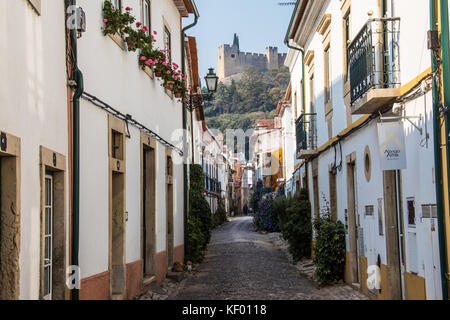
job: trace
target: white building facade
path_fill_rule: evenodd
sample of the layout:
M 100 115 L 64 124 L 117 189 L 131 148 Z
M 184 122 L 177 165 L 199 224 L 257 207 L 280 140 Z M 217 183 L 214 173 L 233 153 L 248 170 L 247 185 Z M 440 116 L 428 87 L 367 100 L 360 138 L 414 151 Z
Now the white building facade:
M 184 263 L 184 213 L 182 121 L 183 106 L 152 72 L 142 70 L 138 63 L 138 52 L 130 52 L 120 35 L 103 36 L 104 19 L 102 11 L 104 1 L 79 0 L 78 4 L 86 12 L 88 29 L 78 41 L 78 67 L 84 72 L 84 91 L 80 108 L 81 144 L 80 153 L 80 265 L 82 277 L 80 292 L 80 299 L 131 298 L 140 293 L 141 288 L 154 280 L 161 281 L 175 262 Z M 142 22 L 156 39 L 155 46 L 170 50 L 171 60 L 181 66 L 182 58 L 181 20 L 193 12 L 192 2 L 170 1 L 125 0 L 112 2 L 117 10 L 130 11 L 138 22 Z
M 381 1 L 301 1 L 297 3 L 287 35 L 291 45 L 286 62 L 291 71 L 292 103 L 297 135 L 297 160 L 294 169 L 292 189 L 308 188 L 314 218 L 328 207 L 332 218 L 342 221 L 346 227 L 347 258 L 345 280 L 357 286 L 372 297 L 382 299 L 442 299 L 437 228 L 432 125 L 431 58 L 426 42 L 429 28 L 428 1 L 419 0 L 406 2 L 397 0 Z M 367 282 L 369 266 L 377 266 L 381 272 L 381 287 L 369 289 Z M 392 161 L 386 165 L 386 155 L 392 153 L 392 147 L 407 160 L 391 168 Z M 394 133 L 389 126 L 395 127 L 401 131 Z

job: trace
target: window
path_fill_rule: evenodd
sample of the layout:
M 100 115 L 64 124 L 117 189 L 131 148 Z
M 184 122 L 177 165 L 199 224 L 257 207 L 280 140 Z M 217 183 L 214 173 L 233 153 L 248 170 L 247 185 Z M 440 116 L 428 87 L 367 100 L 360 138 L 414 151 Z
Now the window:
M 121 11 L 122 9 L 122 0 L 111 0 L 109 1 L 113 4 L 114 8 L 115 8 Z
M 411 226 L 415 226 L 415 202 L 414 198 L 408 198 L 407 201 L 408 219 L 408 224 L 411 228 Z
M 315 113 L 316 113 L 315 103 L 315 99 L 314 90 L 315 92 L 314 83 L 314 74 L 312 74 L 309 80 L 310 84 L 310 113 L 314 114 Z
M 437 218 L 437 206 L 434 204 L 424 204 L 426 205 L 422 205 L 422 218 Z
M 118 132 L 113 130 L 112 133 L 112 158 L 118 159 L 121 160 L 123 159 L 123 145 L 122 134 Z
M 167 27 L 164 27 L 164 45 L 165 50 L 168 54 L 168 61 L 171 61 L 172 58 L 171 53 L 171 34 Z
M 367 205 L 369 206 L 365 206 L 365 215 L 368 216 L 373 216 L 374 210 L 374 206 L 372 205 Z
M 331 101 L 331 86 L 332 88 L 331 79 L 331 73 L 330 54 L 330 47 L 327 47 L 324 52 L 325 64 L 325 102 L 328 103 Z
M 46 174 L 45 181 L 45 205 L 44 209 L 45 211 L 45 215 L 44 222 L 45 220 L 44 233 L 44 263 L 43 261 L 44 269 L 44 291 L 43 298 L 46 300 L 52 300 L 52 287 L 53 259 L 52 255 L 53 251 L 53 176 L 50 174 Z
M 151 27 L 151 7 L 150 0 L 143 0 L 143 7 L 142 5 L 143 15 L 142 19 L 143 21 L 143 25 L 147 27 L 148 28 L 147 35 L 151 34 L 150 33 Z
M 344 54 L 345 58 L 344 61 L 345 65 L 344 66 L 345 70 L 344 73 L 344 82 L 348 82 L 349 69 L 349 65 L 348 61 L 349 53 L 348 51 L 350 42 L 351 41 L 350 36 L 350 11 L 348 11 L 344 18 L 344 49 L 345 47 Z

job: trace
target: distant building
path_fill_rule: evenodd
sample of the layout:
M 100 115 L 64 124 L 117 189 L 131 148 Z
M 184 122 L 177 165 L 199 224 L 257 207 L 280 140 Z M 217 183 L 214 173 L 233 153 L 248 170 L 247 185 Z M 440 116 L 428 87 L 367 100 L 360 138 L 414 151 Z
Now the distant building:
M 286 54 L 280 54 L 277 47 L 267 47 L 265 54 L 241 52 L 239 48 L 239 37 L 235 33 L 234 38 L 233 45 L 223 45 L 218 48 L 218 74 L 220 81 L 226 82 L 234 78 L 238 79 L 243 72 L 249 67 L 254 67 L 261 71 L 275 70 L 276 69 L 283 65 L 286 58 Z

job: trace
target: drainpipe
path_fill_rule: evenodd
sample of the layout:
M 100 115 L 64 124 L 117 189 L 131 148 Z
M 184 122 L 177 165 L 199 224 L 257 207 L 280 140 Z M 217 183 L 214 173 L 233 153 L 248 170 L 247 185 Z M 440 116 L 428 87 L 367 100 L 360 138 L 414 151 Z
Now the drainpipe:
M 441 144 L 440 108 L 439 108 L 442 102 L 437 100 L 438 94 L 438 90 L 442 90 L 437 85 L 435 80 L 433 78 L 433 122 L 434 144 L 435 169 L 436 198 L 438 218 L 438 232 L 440 253 L 441 282 L 443 299 L 448 301 L 448 282 L 446 278 L 447 272 L 446 244 L 445 239 L 445 225 L 443 197 L 443 189 Z M 430 16 L 431 30 L 436 30 L 438 18 L 436 10 L 437 0 L 430 0 Z M 447 43 L 448 46 L 448 20 L 443 22 L 442 29 L 443 44 Z M 435 60 L 432 56 L 432 71 L 435 72 L 440 66 L 436 64 Z M 441 1 L 441 14 L 444 15 L 442 12 L 443 6 L 447 10 L 446 2 L 442 7 L 442 5 L 445 1 Z M 448 54 L 448 49 L 443 47 L 442 49 L 444 53 Z M 444 26 L 446 29 L 444 32 Z M 445 41 L 444 36 L 447 40 Z
M 443 66 L 444 106 L 450 106 L 450 100 L 449 93 L 450 87 L 450 76 L 449 71 L 450 63 L 448 59 L 450 59 L 449 30 L 448 1 L 440 0 L 441 26 L 441 36 L 442 56 Z M 439 226 L 440 231 L 439 232 L 441 252 L 441 260 L 443 260 L 445 269 L 442 271 L 443 275 L 443 284 L 445 284 L 443 290 L 445 299 L 448 300 L 449 279 L 447 278 L 449 274 L 447 269 L 448 267 L 445 253 L 447 252 L 446 243 L 445 217 L 443 213 L 440 218 L 440 224 L 443 226 Z M 445 130 L 447 139 L 449 138 L 450 130 L 449 115 L 445 114 Z M 447 174 L 450 170 L 450 151 L 447 145 L 448 144 L 448 140 L 445 142 L 446 146 Z M 447 185 L 447 197 L 450 197 L 450 191 Z
M 289 40 L 289 35 L 292 25 L 294 21 L 295 13 L 297 10 L 300 3 L 298 0 L 288 28 L 287 33 L 286 33 L 284 42 L 287 47 L 294 50 L 299 51 L 301 52 L 302 74 L 302 106 L 303 114 L 307 113 L 306 112 L 305 97 L 305 68 L 304 63 L 305 53 L 304 48 L 297 47 L 290 45 Z M 308 191 L 308 161 L 305 162 L 306 184 L 306 188 Z M 299 171 L 299 176 L 300 174 L 300 169 Z
M 74 56 L 72 68 L 72 74 L 76 83 L 76 87 L 72 102 L 73 102 L 73 122 L 72 126 L 73 146 L 72 154 L 73 158 L 72 203 L 72 248 L 71 263 L 74 267 L 79 265 L 78 257 L 79 251 L 79 197 L 80 163 L 80 98 L 84 90 L 83 73 L 78 69 L 77 60 L 77 30 L 75 28 L 71 30 L 70 42 L 72 51 Z M 79 289 L 73 288 L 71 296 L 72 300 L 79 300 Z M 70 0 L 71 6 L 76 7 L 76 0 Z
M 187 115 L 186 104 L 183 100 L 183 137 L 185 154 L 184 155 L 184 162 L 183 166 L 184 178 L 184 251 L 186 258 L 188 251 L 188 173 L 187 166 L 188 156 L 186 152 L 187 148 L 187 137 L 186 133 L 187 125 Z M 182 73 L 186 75 L 185 50 L 185 32 L 196 25 L 200 16 L 197 8 L 194 2 L 191 0 L 191 4 L 194 10 L 194 16 L 195 14 L 194 22 L 182 29 L 182 33 L 181 37 L 182 43 Z M 193 130 L 192 126 L 190 130 Z

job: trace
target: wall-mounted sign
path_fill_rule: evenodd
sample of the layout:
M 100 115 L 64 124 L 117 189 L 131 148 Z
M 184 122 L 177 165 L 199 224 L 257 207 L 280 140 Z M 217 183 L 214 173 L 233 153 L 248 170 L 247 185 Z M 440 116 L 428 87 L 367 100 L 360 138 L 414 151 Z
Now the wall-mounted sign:
M 400 170 L 407 169 L 405 143 L 405 139 L 403 127 L 403 123 L 399 121 L 400 122 L 390 122 L 378 123 L 377 127 L 378 135 L 378 140 L 382 170 Z

